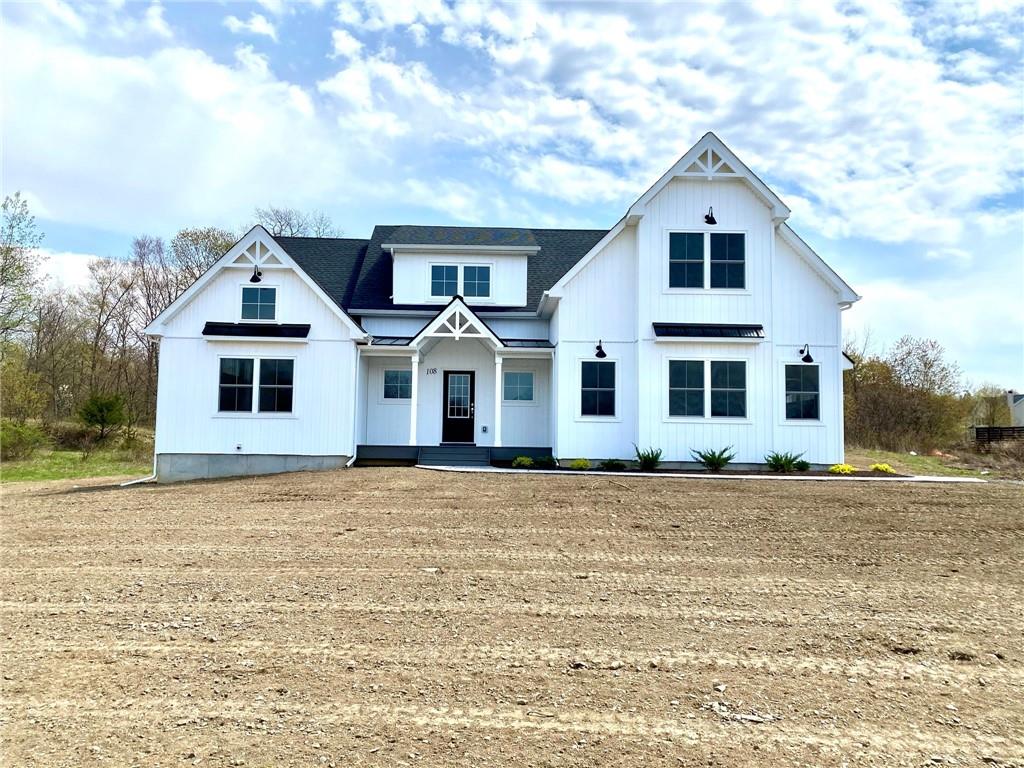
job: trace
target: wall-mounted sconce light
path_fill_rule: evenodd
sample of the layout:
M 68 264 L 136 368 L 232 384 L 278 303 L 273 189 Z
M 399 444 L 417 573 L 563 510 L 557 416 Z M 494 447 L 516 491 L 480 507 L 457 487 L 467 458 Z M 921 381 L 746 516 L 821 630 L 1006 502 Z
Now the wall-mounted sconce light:
M 809 348 L 809 344 L 805 344 L 799 351 L 798 353 L 801 357 L 802 362 L 807 363 L 813 363 L 813 359 L 810 353 Z
M 709 206 L 709 211 L 704 217 L 706 223 L 710 225 L 716 225 L 717 222 L 713 214 L 713 208 Z
M 607 355 L 603 348 L 601 339 L 599 341 L 596 347 L 595 357 L 599 359 L 603 359 L 607 357 Z
M 249 282 L 253 283 L 257 283 L 261 282 L 262 272 L 258 269 L 258 265 L 254 265 L 253 275 L 250 277 Z

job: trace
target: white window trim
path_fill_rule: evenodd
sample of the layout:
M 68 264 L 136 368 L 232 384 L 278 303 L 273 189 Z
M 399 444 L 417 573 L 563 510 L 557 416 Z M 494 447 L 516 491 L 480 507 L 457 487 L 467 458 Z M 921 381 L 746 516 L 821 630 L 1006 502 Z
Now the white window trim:
M 751 425 L 755 422 L 751 416 L 751 359 L 746 357 L 735 357 L 716 355 L 712 357 L 694 355 L 688 356 L 671 355 L 663 357 L 662 390 L 662 419 L 663 423 L 684 424 L 718 424 Z M 696 361 L 704 363 L 704 417 L 686 416 L 670 416 L 669 364 L 672 360 L 681 361 Z M 711 362 L 744 362 L 746 383 L 745 394 L 745 403 L 746 417 L 716 416 L 711 415 Z
M 412 371 L 411 366 L 389 365 L 380 369 L 379 385 L 378 390 L 378 404 L 386 406 L 411 407 L 412 398 L 384 398 L 384 390 L 387 371 Z
M 240 284 L 238 294 L 239 299 L 237 315 L 239 323 L 251 323 L 274 324 L 278 324 L 279 308 L 280 285 L 275 283 L 266 283 L 262 282 L 255 284 L 247 282 Z M 272 319 L 242 319 L 243 288 L 273 288 L 275 291 L 275 300 L 274 304 L 275 312 L 275 317 Z
M 662 262 L 663 279 L 662 277 L 663 294 L 716 295 L 726 295 L 735 296 L 752 295 L 748 255 L 749 231 L 738 229 L 721 229 L 716 226 L 677 228 L 667 228 L 663 230 Z M 741 289 L 723 288 L 712 288 L 710 284 L 711 278 L 711 260 L 710 237 L 712 233 L 725 234 L 744 234 L 744 279 L 745 287 Z M 670 287 L 670 237 L 671 233 L 700 233 L 704 235 L 703 266 L 703 274 L 704 284 L 702 288 Z
M 243 353 L 225 354 L 217 355 L 217 364 L 215 374 L 215 386 L 213 406 L 213 418 L 230 419 L 266 419 L 279 420 L 298 419 L 296 393 L 298 385 L 297 374 L 298 364 L 295 355 L 256 355 Z M 262 412 L 258 410 L 259 400 L 259 380 L 260 366 L 263 359 L 283 360 L 288 359 L 293 361 L 292 408 L 292 412 Z M 251 411 L 219 411 L 219 404 L 220 382 L 219 383 L 221 359 L 253 359 L 253 393 Z
M 496 262 L 469 262 L 436 260 L 428 262 L 426 293 L 429 303 L 447 303 L 452 299 L 452 295 L 436 295 L 432 293 L 432 273 L 434 266 L 454 266 L 456 270 L 456 294 L 463 297 L 467 304 L 494 304 Z M 490 279 L 489 278 L 490 294 L 485 297 L 466 297 L 464 293 L 465 267 L 488 267 Z
M 622 410 L 620 377 L 621 359 L 610 355 L 605 358 L 600 359 L 590 356 L 577 358 L 575 386 L 575 396 L 576 406 L 574 410 L 574 420 L 578 422 L 609 423 L 622 422 Z M 611 416 L 582 415 L 582 366 L 583 362 L 608 362 L 615 363 L 615 414 Z
M 825 410 L 822 371 L 822 366 L 821 362 L 807 363 L 797 360 L 780 360 L 778 372 L 781 396 L 781 402 L 777 406 L 779 417 L 778 422 L 781 427 L 821 428 L 827 426 L 821 417 Z M 819 415 L 817 419 L 790 419 L 786 417 L 786 395 L 785 368 L 789 365 L 797 365 L 818 368 L 818 379 Z
M 502 375 L 502 405 L 510 407 L 536 407 L 540 404 L 537 395 L 537 384 L 538 378 L 536 370 L 524 369 L 508 369 L 503 366 Z M 533 396 L 531 400 L 505 400 L 505 376 L 510 373 L 529 373 L 532 377 L 532 390 Z

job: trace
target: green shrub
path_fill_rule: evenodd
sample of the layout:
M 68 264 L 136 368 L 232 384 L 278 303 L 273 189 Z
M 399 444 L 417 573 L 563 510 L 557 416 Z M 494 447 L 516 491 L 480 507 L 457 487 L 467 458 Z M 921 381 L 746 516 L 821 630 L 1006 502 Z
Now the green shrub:
M 585 458 L 578 458 L 571 461 L 568 468 L 575 470 L 587 470 L 591 469 L 591 464 L 589 460 Z
M 770 469 L 776 472 L 788 473 L 796 470 L 796 466 L 803 454 L 796 454 L 789 452 L 773 452 L 765 456 L 765 462 Z
M 811 466 L 810 462 L 800 459 L 794 463 L 794 469 L 799 472 L 805 472 L 810 470 Z
M 845 463 L 837 464 L 831 466 L 828 471 L 833 474 L 846 475 L 852 475 L 857 471 L 855 467 Z
M 716 472 L 721 470 L 735 458 L 735 453 L 730 449 L 733 447 L 729 446 L 724 449 L 716 451 L 711 450 L 699 451 L 691 451 L 692 457 L 699 462 L 707 469 L 712 472 Z
M 635 443 L 634 445 L 636 460 L 641 471 L 653 471 L 661 464 L 662 450 L 658 449 L 652 447 L 641 451 Z
M 600 468 L 605 471 L 610 471 L 615 472 L 624 471 L 626 468 L 626 464 L 620 460 L 614 459 L 608 459 L 600 462 Z
M 880 472 L 888 474 L 896 474 L 896 472 L 890 464 L 886 463 L 877 463 L 870 465 L 869 469 L 872 471 Z
M 534 458 L 533 462 L 534 468 L 553 469 L 558 467 L 558 462 L 553 456 L 545 456 L 543 457 Z
M 14 460 L 30 458 L 37 450 L 47 445 L 48 441 L 46 434 L 40 428 L 28 423 L 18 423 L 5 418 L 0 424 L 0 458 L 7 460 Z
M 85 402 L 78 411 L 78 415 L 83 424 L 98 430 L 97 438 L 101 441 L 125 422 L 125 415 L 123 401 L 119 395 L 92 394 Z
M 534 463 L 533 459 L 528 456 L 518 456 L 513 459 L 512 466 L 514 468 L 525 469 L 529 469 L 533 467 Z

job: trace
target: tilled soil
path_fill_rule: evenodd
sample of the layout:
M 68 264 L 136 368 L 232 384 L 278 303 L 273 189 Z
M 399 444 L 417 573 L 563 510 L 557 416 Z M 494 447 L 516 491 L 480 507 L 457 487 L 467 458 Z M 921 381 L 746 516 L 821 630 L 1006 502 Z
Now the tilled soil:
M 938 485 L 828 481 L 793 482 L 458 474 L 400 468 L 314 473 L 171 486 L 75 487 L 72 483 L 22 484 L 3 488 L 1 762 L 11 766 L 139 765 L 781 766 L 1024 765 L 1024 486 L 1008 484 Z

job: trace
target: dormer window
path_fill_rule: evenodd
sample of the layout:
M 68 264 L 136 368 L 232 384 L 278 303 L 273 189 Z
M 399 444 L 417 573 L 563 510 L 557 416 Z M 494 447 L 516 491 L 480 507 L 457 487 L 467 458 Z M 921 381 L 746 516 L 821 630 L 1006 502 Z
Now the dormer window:
M 465 266 L 463 269 L 463 297 L 468 297 L 486 298 L 490 297 L 490 266 Z
M 431 296 L 436 297 L 450 297 L 455 295 L 458 291 L 458 266 L 454 265 L 433 265 L 431 269 Z
M 276 288 L 270 287 L 257 287 L 243 286 L 242 291 L 241 320 L 265 320 L 272 321 L 276 319 Z
M 433 264 L 431 268 L 431 298 L 449 298 L 457 294 L 467 298 L 491 298 L 491 265 L 463 265 Z

